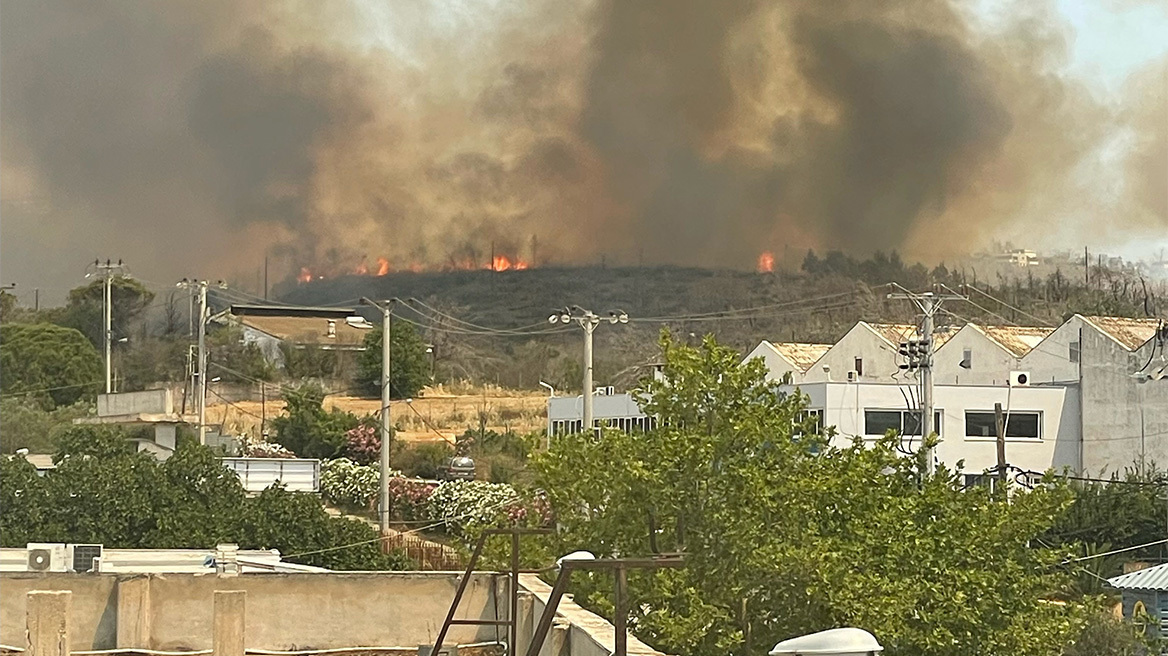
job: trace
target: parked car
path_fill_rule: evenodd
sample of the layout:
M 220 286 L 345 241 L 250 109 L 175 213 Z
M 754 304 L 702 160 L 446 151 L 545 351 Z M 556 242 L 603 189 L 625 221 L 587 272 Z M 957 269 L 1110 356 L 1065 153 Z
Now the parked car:
M 456 456 L 448 459 L 439 467 L 438 476 L 439 480 L 475 480 L 475 464 L 472 458 L 460 456 Z

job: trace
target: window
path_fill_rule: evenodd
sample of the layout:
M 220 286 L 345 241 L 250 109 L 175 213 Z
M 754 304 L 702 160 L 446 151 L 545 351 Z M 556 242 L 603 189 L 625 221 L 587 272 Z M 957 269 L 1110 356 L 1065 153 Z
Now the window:
M 920 435 L 922 430 L 921 423 L 921 412 L 904 410 L 865 410 L 865 436 L 884 436 L 888 430 L 893 430 L 902 435 Z M 939 436 L 942 432 L 941 410 L 935 410 L 934 415 L 933 429 Z
M 857 356 L 854 360 L 854 369 L 858 376 L 863 376 L 863 359 Z
M 813 426 L 812 431 L 813 434 L 822 434 L 823 430 L 823 421 L 822 410 L 816 409 L 807 409 L 799 412 L 794 419 L 795 426 L 794 435 L 800 435 L 804 434 L 802 428 L 806 422 L 811 421 Z
M 1080 362 L 1081 354 L 1081 346 L 1079 341 L 1073 341 L 1069 343 L 1069 352 L 1068 356 L 1071 363 L 1076 363 Z
M 1005 437 L 1016 439 L 1041 439 L 1041 412 L 1021 412 L 1015 411 L 1008 414 L 1005 429 Z M 965 411 L 966 437 L 996 438 L 996 423 L 994 411 Z
M 968 348 L 963 350 L 963 356 L 959 366 L 965 369 L 972 369 L 972 350 Z

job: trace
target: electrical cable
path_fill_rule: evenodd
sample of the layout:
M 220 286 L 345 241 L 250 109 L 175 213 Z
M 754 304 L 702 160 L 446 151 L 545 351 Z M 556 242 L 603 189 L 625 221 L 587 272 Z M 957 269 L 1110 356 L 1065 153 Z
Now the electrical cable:
M 967 289 L 971 289 L 1000 304 L 1021 314 L 1037 321 L 1046 327 L 1053 327 L 1048 321 L 1044 320 L 1037 316 L 1020 309 L 972 285 L 966 284 L 962 286 Z

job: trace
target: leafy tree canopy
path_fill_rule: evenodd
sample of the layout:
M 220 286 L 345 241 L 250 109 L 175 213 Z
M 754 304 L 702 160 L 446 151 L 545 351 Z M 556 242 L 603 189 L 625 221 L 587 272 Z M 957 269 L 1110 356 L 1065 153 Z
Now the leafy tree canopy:
M 353 414 L 336 409 L 325 411 L 323 407 L 324 389 L 313 382 L 284 390 L 286 413 L 270 421 L 275 431 L 275 441 L 301 457 L 329 459 L 344 455 L 348 441 L 346 433 L 362 422 Z
M 174 455 L 162 464 L 146 453 L 138 453 L 120 430 L 89 426 L 73 428 L 62 435 L 54 459 L 59 467 L 41 477 L 24 457 L 0 458 L 0 545 L 23 546 L 29 542 L 97 542 L 112 548 L 211 548 L 222 542 L 234 542 L 247 549 L 277 549 L 297 562 L 337 569 L 402 569 L 409 565 L 400 554 L 380 554 L 374 527 L 353 520 L 328 517 L 316 496 L 273 486 L 252 499 L 246 496 L 238 478 L 219 463 L 209 448 L 190 443 L 181 445 Z M 343 549 L 331 548 L 360 542 L 369 543 Z
M 24 395 L 36 399 L 47 407 L 72 404 L 82 399 L 92 399 L 99 389 L 102 376 L 102 362 L 94 346 L 77 330 L 45 323 L 33 324 L 0 324 L 0 371 L 4 372 L 0 380 L 0 391 L 7 395 Z
M 101 345 L 103 337 L 104 280 L 96 278 L 90 282 L 69 292 L 66 305 L 58 322 L 66 326 L 78 329 L 95 345 Z M 114 276 L 111 281 L 111 323 L 113 340 L 129 336 L 131 326 L 154 300 L 155 294 L 139 281 L 126 276 Z
M 390 372 L 390 387 L 391 397 L 397 399 L 415 396 L 429 380 L 429 364 L 424 344 L 412 324 L 402 321 L 392 323 L 390 342 L 391 367 Z M 358 358 L 358 372 L 355 381 L 361 392 L 369 396 L 380 396 L 382 361 L 382 330 L 375 329 L 368 332 L 364 340 L 364 349 Z
M 545 560 L 581 548 L 602 556 L 635 556 L 657 551 L 687 553 L 685 569 L 630 573 L 635 632 L 665 652 L 708 655 L 761 653 L 783 638 L 849 624 L 871 630 L 892 654 L 992 655 L 1010 653 L 1056 656 L 1075 639 L 1086 618 L 1081 605 L 1044 602 L 1067 586 L 1068 578 L 1058 566 L 1063 553 L 1033 546 L 1069 502 L 1069 491 L 1062 485 L 1019 493 L 1007 500 L 980 488 L 962 492 L 957 472 L 942 469 L 930 478 L 914 460 L 899 456 L 891 439 L 835 449 L 800 414 L 806 400 L 767 382 L 760 363 L 739 364 L 739 355 L 707 338 L 698 349 L 678 345 L 667 335 L 661 340 L 666 362 L 664 379 L 644 381 L 644 407 L 660 418 L 660 428 L 641 435 L 606 430 L 598 437 L 581 434 L 559 438 L 548 452 L 534 457 L 535 481 L 547 494 L 561 530 L 546 542 Z M 576 597 L 601 612 L 611 612 L 610 578 L 579 576 Z

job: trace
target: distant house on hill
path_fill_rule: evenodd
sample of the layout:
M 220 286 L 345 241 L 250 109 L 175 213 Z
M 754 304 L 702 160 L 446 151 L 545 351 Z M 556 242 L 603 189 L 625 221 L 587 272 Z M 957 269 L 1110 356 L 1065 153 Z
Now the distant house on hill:
M 257 305 L 232 305 L 229 313 L 220 321 L 225 324 L 238 326 L 243 332 L 242 343 L 256 345 L 268 361 L 279 366 L 284 366 L 284 349 L 319 349 L 325 351 L 353 352 L 363 350 L 363 341 L 371 326 L 362 318 L 354 315 L 354 308 L 333 308 Z

